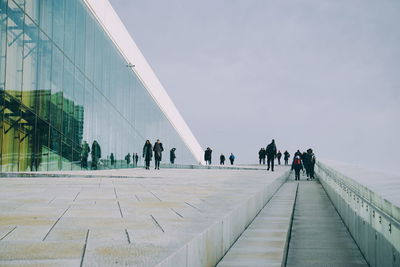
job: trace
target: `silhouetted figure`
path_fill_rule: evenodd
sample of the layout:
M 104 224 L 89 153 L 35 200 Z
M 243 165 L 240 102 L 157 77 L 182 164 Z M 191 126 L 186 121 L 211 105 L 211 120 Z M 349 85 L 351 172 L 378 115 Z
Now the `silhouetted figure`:
M 232 166 L 234 164 L 235 156 L 234 157 L 233 153 L 231 153 L 229 159 Z
M 137 153 L 136 152 L 134 157 L 135 165 L 137 168 L 138 164 L 139 157 Z
M 277 151 L 274 139 L 273 139 L 271 143 L 266 147 L 267 162 L 268 168 L 267 166 L 267 170 L 269 170 L 271 166 L 271 171 L 274 171 L 274 159 L 276 155 Z
M 81 153 L 81 168 L 87 169 L 88 165 L 88 158 L 90 151 L 89 144 L 85 141 L 83 141 Z
M 310 172 L 309 173 L 310 169 L 310 164 L 309 159 L 307 153 L 308 152 L 303 152 L 300 157 L 301 157 L 302 162 L 306 173 L 307 178 L 309 178 Z
M 263 164 L 265 165 L 266 151 L 264 148 L 261 148 L 258 154 L 259 154 L 259 161 L 260 165 Z
M 113 153 L 111 153 L 110 158 L 111 168 L 113 168 L 115 163 L 115 158 Z
M 225 160 L 225 156 L 222 154 L 220 156 L 220 165 L 224 165 Z
M 206 162 L 206 164 L 211 165 L 212 153 L 212 149 L 211 151 L 210 147 L 206 147 L 208 148 L 206 149 L 204 155 L 204 159 Z
M 302 156 L 302 152 L 301 154 L 300 150 L 297 150 L 294 155 L 294 157 L 299 156 L 301 157 Z
M 149 170 L 150 162 L 152 159 L 152 146 L 149 140 L 146 140 L 145 144 L 143 148 L 143 156 L 145 163 L 145 168 Z
M 282 164 L 281 163 L 281 160 L 280 162 L 282 155 L 282 154 L 279 150 L 276 156 L 278 160 L 278 165 Z
M 174 164 L 176 156 L 175 154 L 176 148 L 172 148 L 170 151 L 170 163 L 173 164 Z
M 128 168 L 131 161 L 131 156 L 129 152 L 125 157 L 125 158 L 126 161 Z
M 303 167 L 301 159 L 299 155 L 297 155 L 296 157 L 295 155 L 294 161 L 293 159 L 291 170 L 294 170 L 295 172 L 295 180 L 300 180 L 300 171 L 303 170 Z
M 92 162 L 92 169 L 98 170 L 98 164 L 99 160 L 101 157 L 101 150 L 100 146 L 96 140 L 93 141 L 91 150 Z
M 162 159 L 162 152 L 164 151 L 163 146 L 159 139 L 158 138 L 153 148 L 155 160 L 155 169 L 159 169 L 160 163 Z
M 315 156 L 312 149 L 311 148 L 307 150 L 307 152 L 306 157 L 308 162 L 308 166 L 309 170 L 308 171 L 310 179 L 315 179 L 314 173 L 315 163 L 316 161 Z
M 290 157 L 290 155 L 288 151 L 286 150 L 284 153 L 284 157 L 285 165 L 288 165 L 288 161 Z

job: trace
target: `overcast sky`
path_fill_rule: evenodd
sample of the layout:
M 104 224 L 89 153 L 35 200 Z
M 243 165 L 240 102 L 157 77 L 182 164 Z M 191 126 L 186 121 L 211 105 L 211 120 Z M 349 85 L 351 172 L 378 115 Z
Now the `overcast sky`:
M 278 148 L 283 151 L 287 148 L 291 154 L 298 149 L 313 148 L 317 157 L 353 163 L 376 169 L 400 171 L 400 1 L 369 0 L 162 0 L 110 0 L 115 9 L 203 148 L 210 146 L 215 160 L 221 151 L 226 155 L 232 152 L 236 155 L 238 163 L 255 163 L 258 159 L 258 150 L 275 138 Z

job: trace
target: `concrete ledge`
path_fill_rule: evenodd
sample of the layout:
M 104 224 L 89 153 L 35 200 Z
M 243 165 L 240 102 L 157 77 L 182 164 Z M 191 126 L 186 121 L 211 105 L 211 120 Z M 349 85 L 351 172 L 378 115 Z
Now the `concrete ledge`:
M 142 166 L 137 166 L 139 167 L 120 169 L 113 169 L 91 170 L 60 171 L 49 171 L 27 172 L 0 172 L 0 178 L 32 178 L 41 177 L 64 178 L 83 178 L 81 177 L 92 178 L 110 177 L 117 178 L 144 178 L 147 176 L 141 176 L 137 171 L 145 168 Z M 201 170 L 205 169 L 216 170 L 265 170 L 265 166 L 260 166 L 232 165 L 234 166 L 228 165 L 224 166 L 216 165 L 199 165 L 165 164 L 161 164 L 161 169 L 197 169 Z
M 285 266 L 291 226 L 298 184 L 296 183 L 285 183 L 276 193 L 229 250 L 217 266 L 221 267 L 240 266 Z
M 177 266 L 186 266 L 190 267 L 201 266 L 215 266 L 244 231 L 275 193 L 288 178 L 289 172 L 286 173 L 267 186 L 265 186 L 257 193 L 249 198 L 243 203 L 233 208 L 229 213 L 224 215 L 204 231 L 193 238 L 190 242 L 179 249 L 157 265 L 158 267 Z
M 370 266 L 400 266 L 400 226 L 399 222 L 400 214 L 400 209 L 374 192 L 362 185 L 327 166 L 319 162 L 316 167 L 316 174 L 317 176 L 348 229 Z

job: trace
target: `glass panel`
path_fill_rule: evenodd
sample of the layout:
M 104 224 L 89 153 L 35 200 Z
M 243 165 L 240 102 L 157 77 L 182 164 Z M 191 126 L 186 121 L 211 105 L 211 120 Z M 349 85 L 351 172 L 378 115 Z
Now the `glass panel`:
M 74 60 L 75 34 L 75 22 L 76 2 L 78 1 L 72 0 L 66 0 L 65 3 L 64 30 L 64 36 L 65 40 L 67 40 L 64 44 L 64 53 L 72 60 Z
M 59 48 L 63 48 L 64 42 L 64 16 L 65 0 L 57 0 L 57 4 L 53 4 L 53 21 L 52 28 L 53 32 L 52 34 L 53 40 Z
M 40 24 L 39 24 L 41 29 L 45 34 L 51 38 L 52 36 L 52 29 L 53 21 L 52 23 L 53 18 L 53 0 L 41 0 L 40 5 Z M 54 4 L 57 5 L 59 4 L 57 0 Z
M 40 118 L 47 122 L 50 120 L 50 106 L 51 84 L 51 75 L 52 67 L 51 69 L 52 57 L 52 44 L 50 40 L 42 33 L 40 33 L 39 43 L 39 47 L 38 78 L 37 101 L 37 112 Z
M 17 0 L 22 8 L 25 7 L 25 11 L 28 16 L 37 24 L 39 24 L 40 4 L 40 0 Z
M 24 15 L 19 8 L 14 2 L 10 1 L 9 4 L 7 24 L 7 45 L 6 78 L 5 87 L 9 94 L 16 97 L 20 99 L 21 95 L 22 77 L 22 70 L 23 48 L 23 25 Z

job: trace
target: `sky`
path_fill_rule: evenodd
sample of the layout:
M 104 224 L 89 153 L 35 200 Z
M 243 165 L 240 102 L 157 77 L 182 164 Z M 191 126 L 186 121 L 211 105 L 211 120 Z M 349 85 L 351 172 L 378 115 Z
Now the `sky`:
M 334 160 L 392 172 L 400 172 L 400 0 L 201 0 L 109 0 L 194 134 L 203 148 L 212 147 L 214 159 L 221 153 L 227 155 L 234 152 L 237 163 L 257 163 L 259 149 L 275 139 L 279 150 L 292 152 L 313 148 L 317 158 Z

